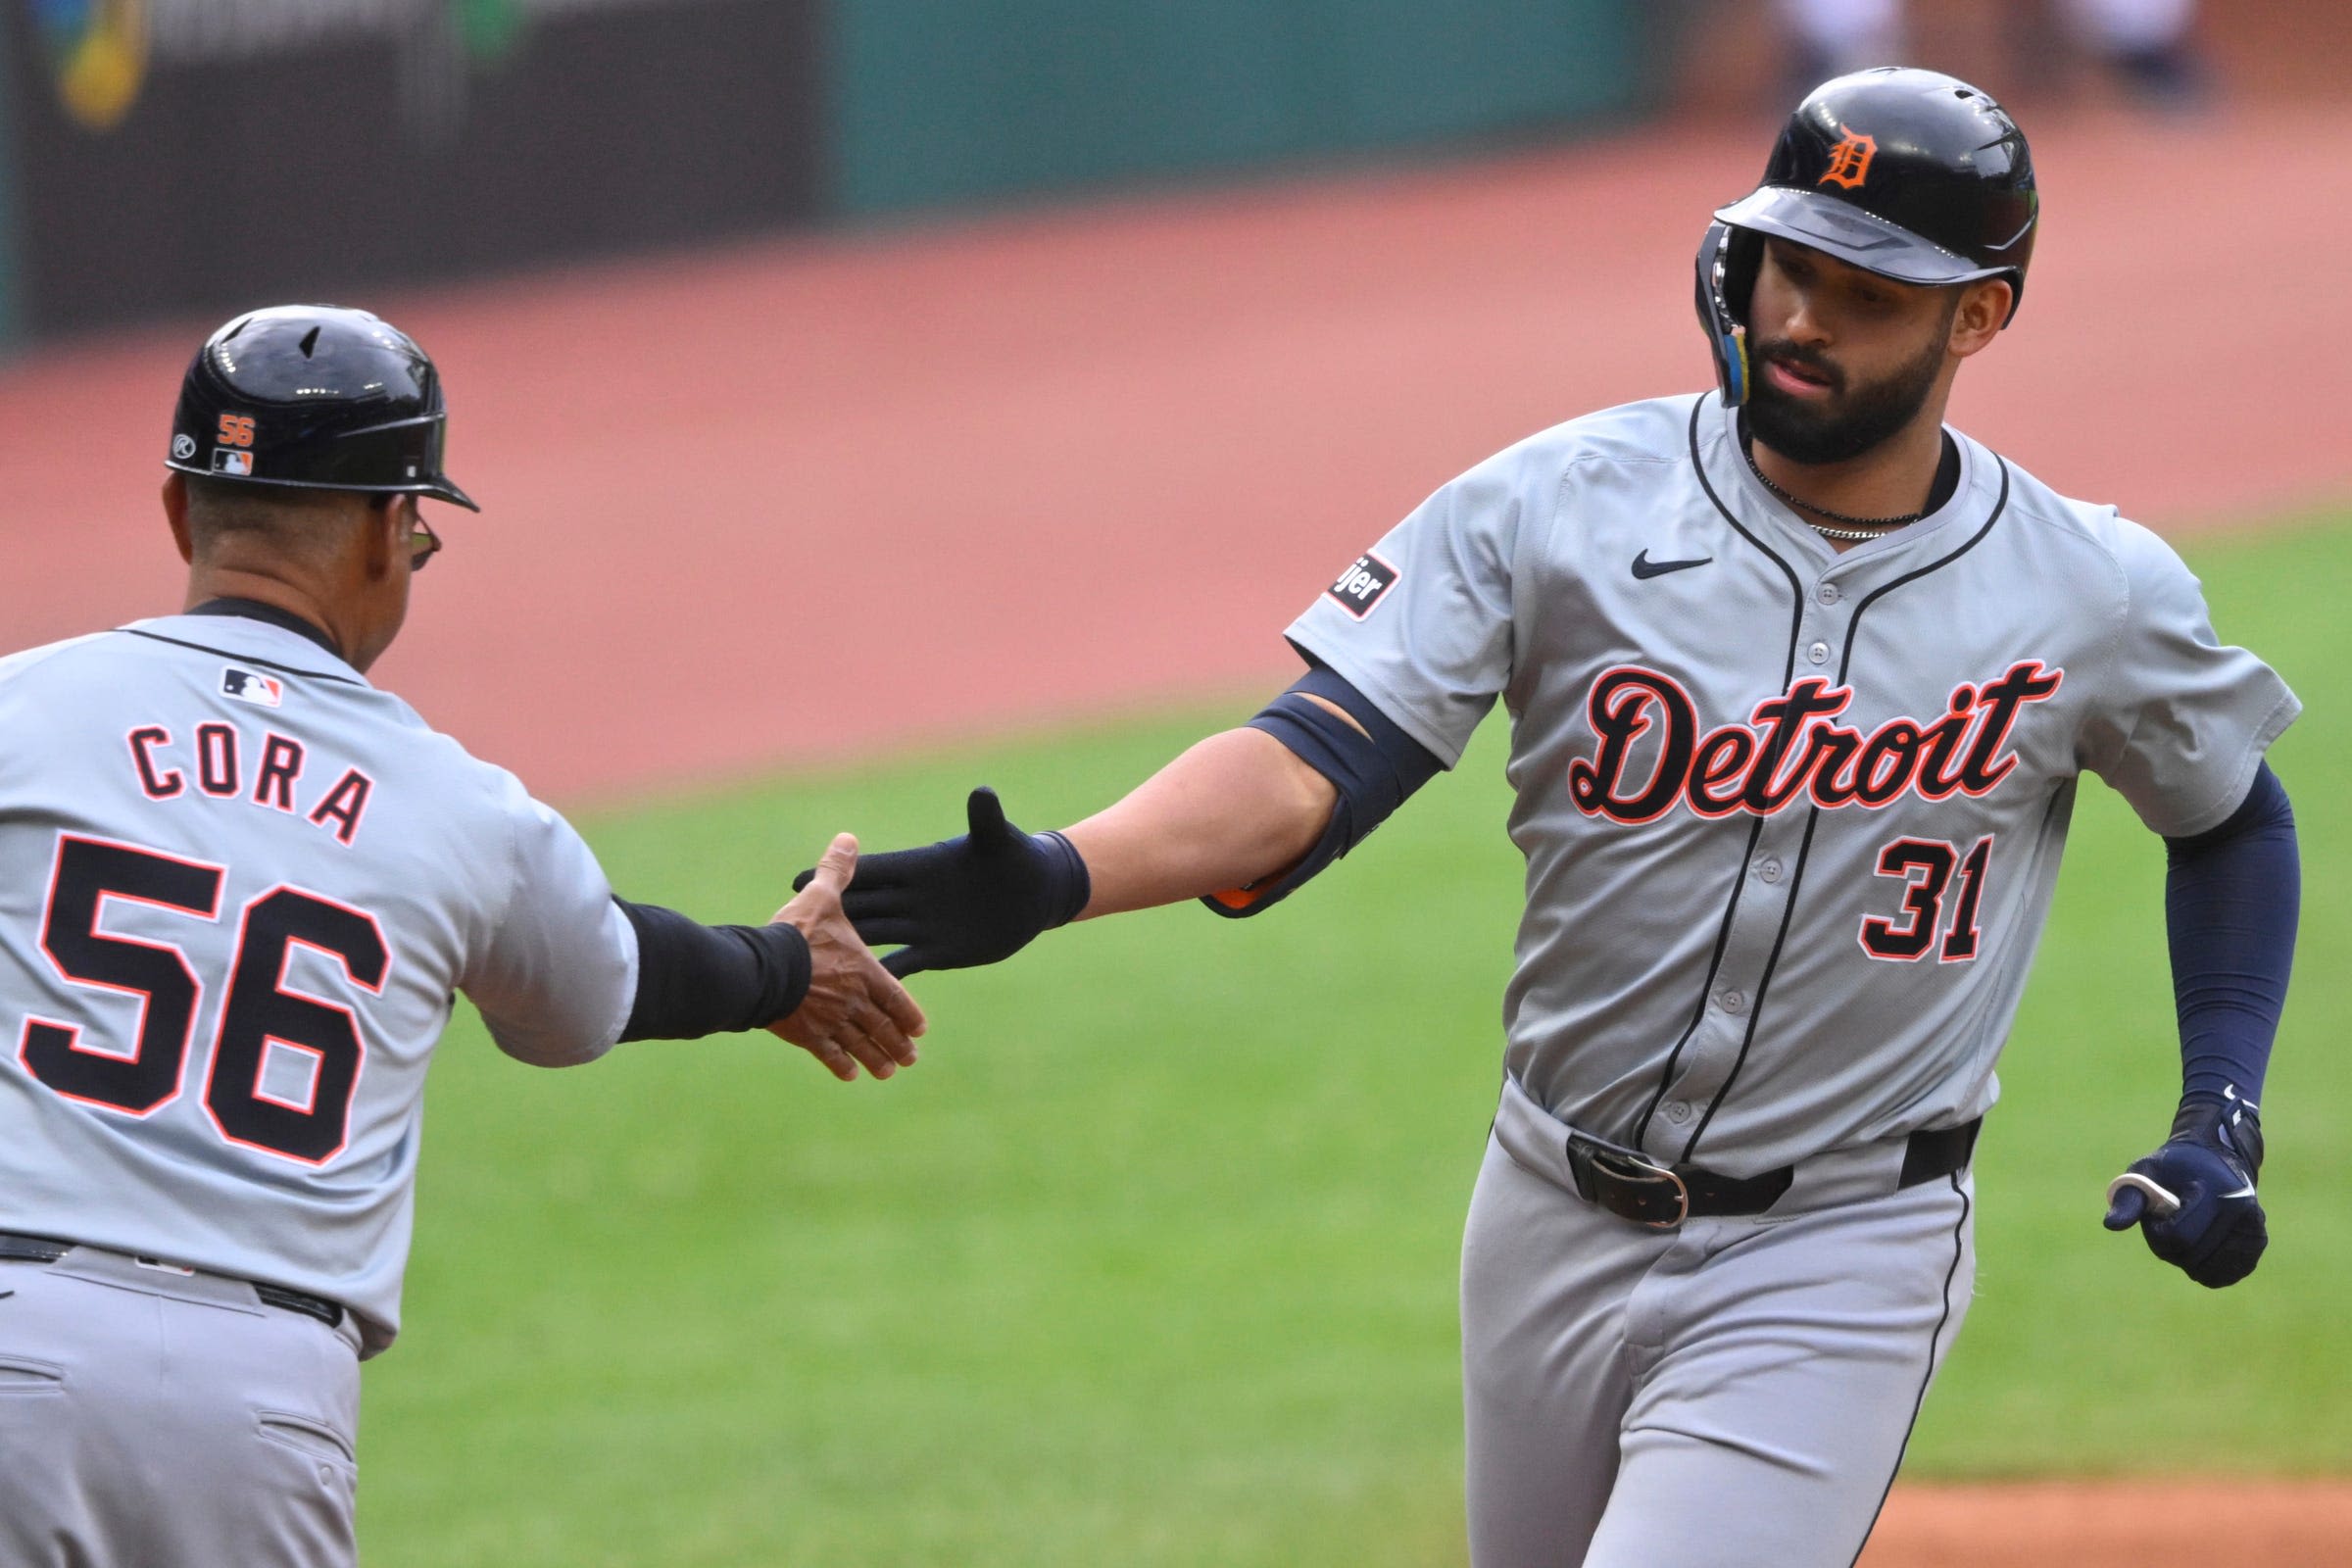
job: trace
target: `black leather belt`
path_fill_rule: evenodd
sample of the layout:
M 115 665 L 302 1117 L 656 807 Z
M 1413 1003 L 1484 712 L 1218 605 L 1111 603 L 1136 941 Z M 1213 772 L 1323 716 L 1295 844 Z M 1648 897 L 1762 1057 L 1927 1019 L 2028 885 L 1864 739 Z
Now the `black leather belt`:
M 1566 1155 L 1579 1196 L 1619 1216 L 1657 1229 L 1674 1229 L 1690 1217 L 1750 1215 L 1767 1211 L 1794 1183 L 1794 1166 L 1785 1166 L 1744 1178 L 1734 1178 L 1691 1165 L 1664 1165 L 1642 1153 L 1601 1143 L 1580 1134 L 1569 1135 Z M 1948 1175 L 1967 1166 L 1982 1123 L 1982 1117 L 1955 1127 L 1917 1132 L 1908 1139 L 1897 1185 L 1900 1190 Z
M 346 1310 L 336 1301 L 303 1292 L 261 1282 L 248 1282 L 264 1303 L 318 1319 L 331 1327 L 340 1327 Z M 79 1244 L 63 1239 L 0 1232 L 0 1260 L 54 1263 Z M 141 1262 L 155 1263 L 159 1259 L 139 1258 Z
M 341 1304 L 330 1299 L 295 1290 L 256 1281 L 251 1283 L 259 1298 L 267 1304 L 311 1316 L 330 1327 L 340 1327 L 346 1312 Z

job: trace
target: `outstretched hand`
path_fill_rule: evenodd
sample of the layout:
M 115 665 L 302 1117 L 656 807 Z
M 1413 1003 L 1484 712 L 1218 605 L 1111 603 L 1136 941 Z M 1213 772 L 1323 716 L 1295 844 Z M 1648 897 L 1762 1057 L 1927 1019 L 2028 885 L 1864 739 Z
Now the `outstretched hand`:
M 882 961 L 892 974 L 906 976 L 926 970 L 984 965 L 1010 956 L 1044 931 L 1068 922 L 1084 908 L 1091 891 L 1084 862 L 1060 833 L 1027 835 L 1008 822 L 993 789 L 973 789 L 967 801 L 967 834 L 921 848 L 871 855 L 859 862 L 843 898 L 844 909 L 863 941 L 897 949 Z M 821 866 L 797 878 L 795 887 L 813 887 Z
M 795 1011 L 768 1026 L 771 1033 L 808 1051 L 841 1081 L 855 1081 L 860 1064 L 878 1080 L 918 1059 L 913 1042 L 927 1027 L 922 1010 L 893 975 L 872 956 L 844 912 L 842 896 L 859 866 L 857 838 L 845 832 L 835 838 L 815 867 L 795 880 L 796 897 L 775 913 L 775 920 L 798 927 L 808 946 L 812 975 L 807 996 Z

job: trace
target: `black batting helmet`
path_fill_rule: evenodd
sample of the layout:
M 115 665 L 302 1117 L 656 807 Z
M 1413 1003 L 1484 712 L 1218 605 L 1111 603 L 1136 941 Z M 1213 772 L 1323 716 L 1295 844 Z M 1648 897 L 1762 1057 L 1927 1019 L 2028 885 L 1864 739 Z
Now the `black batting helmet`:
M 446 409 L 433 362 L 414 340 L 370 313 L 336 306 L 273 307 L 240 316 L 217 330 L 200 349 L 185 373 L 174 416 L 168 466 L 179 471 L 246 483 L 382 494 L 411 493 L 480 510 L 443 471 Z
M 1790 240 L 1907 285 L 1948 285 L 2006 275 L 2020 298 L 2038 217 L 2038 198 L 2027 141 L 2011 116 L 1987 95 L 1957 78 L 1921 69 L 1878 68 L 1835 78 L 1815 89 L 1787 121 L 1756 191 L 1716 213 L 1697 256 L 1697 308 L 1714 351 L 1725 404 L 1743 403 L 1748 389 L 1744 324 L 1765 234 Z

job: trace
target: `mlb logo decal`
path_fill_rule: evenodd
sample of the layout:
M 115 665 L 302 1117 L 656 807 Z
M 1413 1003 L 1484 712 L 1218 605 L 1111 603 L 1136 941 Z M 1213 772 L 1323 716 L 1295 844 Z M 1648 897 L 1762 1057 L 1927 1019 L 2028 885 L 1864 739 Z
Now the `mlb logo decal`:
M 231 666 L 224 669 L 221 690 L 223 695 L 229 698 L 274 709 L 282 704 L 282 683 L 274 678 Z
M 1365 618 L 1398 580 L 1397 569 L 1370 552 L 1365 552 L 1346 570 L 1327 592 L 1341 607 L 1357 619 Z
M 253 456 L 250 451 L 217 447 L 213 454 L 212 467 L 214 472 L 233 476 L 250 476 L 253 471 Z

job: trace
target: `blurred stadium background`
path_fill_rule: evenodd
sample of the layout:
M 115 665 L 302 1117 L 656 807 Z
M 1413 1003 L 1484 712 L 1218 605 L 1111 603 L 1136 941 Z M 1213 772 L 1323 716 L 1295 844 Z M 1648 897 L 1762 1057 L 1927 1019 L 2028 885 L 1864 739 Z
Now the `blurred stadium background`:
M 194 343 L 234 309 L 295 297 L 368 305 L 412 330 L 441 361 L 453 395 L 452 469 L 490 511 L 459 519 L 381 679 L 582 818 L 623 889 L 717 918 L 760 918 L 835 827 L 889 845 L 952 831 L 963 788 L 986 779 L 1037 826 L 1076 817 L 1286 676 L 1278 627 L 1359 548 L 1445 477 L 1523 433 L 1597 406 L 1702 384 L 1687 270 L 1707 209 L 1748 187 L 1805 64 L 1762 0 L 6 0 L 0 58 L 0 624 L 12 649 L 172 607 L 178 578 L 154 504 L 172 390 Z M 531 1075 L 462 1025 L 435 1072 L 407 1336 L 368 1375 L 362 1535 L 373 1563 L 1442 1564 L 1460 1560 L 1452 1250 L 1494 1084 L 1494 1014 L 1518 900 L 1493 726 L 1464 767 L 1299 901 L 1238 930 L 1180 909 L 1059 935 L 1005 970 L 932 979 L 933 1043 L 910 1078 L 848 1092 L 752 1041 L 628 1053 L 588 1074 Z M 1981 1298 L 1924 1425 L 1873 1565 L 1983 1562 L 2005 1526 L 2069 1565 L 2352 1561 L 2352 1420 L 2337 1295 L 2352 1263 L 2352 1072 L 2341 1061 L 2347 843 L 2326 784 L 2352 763 L 2339 587 L 2352 564 L 2352 337 L 2333 292 L 2352 248 L 2352 9 L 2298 0 L 2205 0 L 2188 74 L 2156 95 L 2078 44 L 2042 0 L 1914 2 L 1907 56 L 1972 77 L 2015 107 L 2034 141 L 2048 219 L 2019 328 L 1964 379 L 1954 417 L 2067 492 L 2111 500 L 2175 536 L 2208 582 L 2223 634 L 2270 654 L 2311 708 L 2278 754 L 2307 834 L 2305 956 L 2272 1091 L 2276 1250 L 2247 1289 L 2208 1298 L 2095 1227 L 2097 1185 L 2165 1124 L 2173 1084 L 2155 848 L 2110 799 L 2088 802 L 1984 1158 Z M 1942 1494 L 1933 1482 L 2163 1477 L 2156 1489 Z M 2189 1524 L 2229 1510 L 2225 1554 Z

